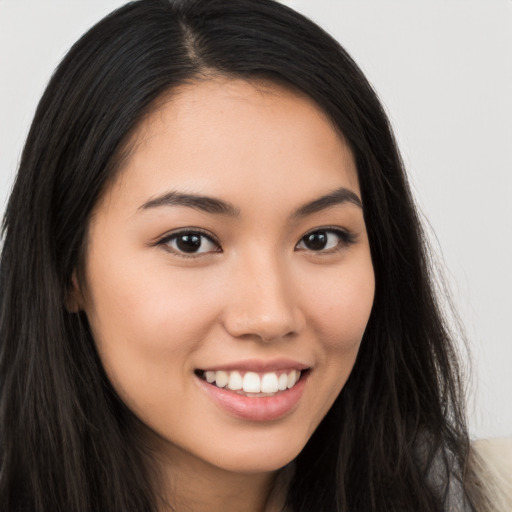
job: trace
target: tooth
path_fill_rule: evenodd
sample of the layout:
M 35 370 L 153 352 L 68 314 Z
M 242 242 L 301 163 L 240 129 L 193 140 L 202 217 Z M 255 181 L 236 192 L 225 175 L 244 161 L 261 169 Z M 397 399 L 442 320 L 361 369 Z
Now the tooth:
M 243 385 L 243 381 L 241 376 L 239 372 L 235 371 L 234 371 L 230 373 L 228 382 L 227 387 L 232 390 L 238 390 L 242 389 Z
M 257 393 L 261 392 L 260 378 L 257 373 L 251 372 L 247 372 L 243 379 L 243 390 L 246 392 Z
M 286 373 L 283 373 L 279 376 L 278 381 L 278 389 L 281 391 L 286 390 L 288 386 L 288 377 Z
M 296 372 L 297 371 L 293 370 L 288 374 L 288 382 L 287 386 L 289 390 L 291 388 L 295 385 L 297 377 L 296 376 Z
M 261 382 L 261 392 L 266 393 L 274 393 L 278 391 L 278 379 L 276 373 L 267 373 L 262 376 Z
M 205 374 L 206 381 L 209 383 L 211 383 L 215 381 L 215 371 L 206 371 Z
M 215 380 L 216 386 L 222 388 L 226 386 L 228 382 L 228 376 L 227 372 L 223 371 L 217 371 L 215 375 Z

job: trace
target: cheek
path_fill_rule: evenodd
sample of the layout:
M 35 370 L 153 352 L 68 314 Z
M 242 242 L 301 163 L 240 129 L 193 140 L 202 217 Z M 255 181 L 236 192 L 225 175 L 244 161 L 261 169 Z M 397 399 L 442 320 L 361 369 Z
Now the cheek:
M 318 342 L 316 356 L 319 371 L 315 376 L 315 394 L 313 407 L 317 407 L 319 412 L 311 424 L 310 431 L 314 430 L 332 405 L 348 378 L 353 368 L 364 332 L 372 309 L 375 288 L 373 268 L 369 256 L 354 260 L 355 264 L 329 269 L 319 269 L 314 280 L 306 284 L 310 291 L 307 297 L 307 304 L 304 308 L 308 313 L 307 321 Z
M 333 272 L 317 273 L 314 285 L 310 284 L 311 292 L 308 297 L 309 308 L 307 309 L 309 316 L 309 322 L 321 333 L 320 338 L 325 346 L 327 352 L 355 358 L 361 340 L 369 318 L 373 303 L 375 286 L 373 270 L 370 259 L 366 258 L 345 269 L 341 268 Z
M 175 376 L 179 386 L 179 377 L 189 372 L 190 357 L 199 347 L 217 316 L 214 307 L 215 302 L 197 277 L 181 272 L 172 272 L 168 265 L 143 263 L 133 257 L 128 260 L 116 259 L 116 264 L 111 264 L 106 260 L 94 266 L 94 272 L 89 273 L 88 287 L 89 299 L 86 311 L 99 354 L 107 374 L 119 393 L 123 394 L 122 388 L 150 387 Z

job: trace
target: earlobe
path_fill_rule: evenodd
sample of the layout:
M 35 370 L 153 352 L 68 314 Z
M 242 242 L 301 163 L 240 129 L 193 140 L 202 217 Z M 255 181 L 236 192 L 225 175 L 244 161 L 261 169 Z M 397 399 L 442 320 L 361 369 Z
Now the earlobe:
M 71 281 L 71 285 L 67 293 L 67 296 L 65 300 L 65 304 L 66 310 L 70 313 L 77 313 L 83 309 L 83 297 L 81 291 L 75 270 L 72 275 Z

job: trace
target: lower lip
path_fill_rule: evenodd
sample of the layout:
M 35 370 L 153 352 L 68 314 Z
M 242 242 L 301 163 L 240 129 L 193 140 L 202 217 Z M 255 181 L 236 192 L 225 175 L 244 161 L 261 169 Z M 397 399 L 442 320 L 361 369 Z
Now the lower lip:
M 219 388 L 197 377 L 199 382 L 202 387 L 208 394 L 221 408 L 237 418 L 257 422 L 261 422 L 277 420 L 285 416 L 293 411 L 297 405 L 303 393 L 306 381 L 309 375 L 309 371 L 302 374 L 300 379 L 292 388 L 277 393 L 276 395 L 267 397 L 248 397 L 223 388 Z

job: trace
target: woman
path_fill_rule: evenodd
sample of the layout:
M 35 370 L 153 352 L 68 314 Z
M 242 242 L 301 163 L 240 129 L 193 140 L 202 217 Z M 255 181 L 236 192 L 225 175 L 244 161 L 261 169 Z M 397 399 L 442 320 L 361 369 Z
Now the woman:
M 6 213 L 1 272 L 1 446 L 0 501 L 6 511 L 286 510 L 290 511 L 479 510 L 478 486 L 467 479 L 469 448 L 455 349 L 433 292 L 428 256 L 400 158 L 387 119 L 372 88 L 346 52 L 318 27 L 286 7 L 268 0 L 135 1 L 105 18 L 78 41 L 56 71 L 38 107 Z

